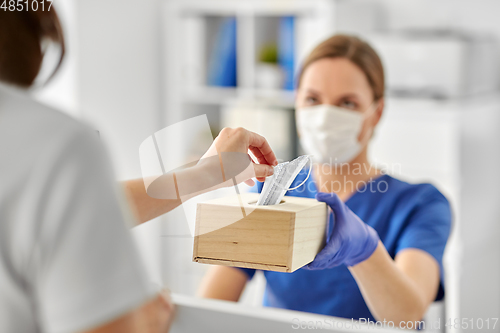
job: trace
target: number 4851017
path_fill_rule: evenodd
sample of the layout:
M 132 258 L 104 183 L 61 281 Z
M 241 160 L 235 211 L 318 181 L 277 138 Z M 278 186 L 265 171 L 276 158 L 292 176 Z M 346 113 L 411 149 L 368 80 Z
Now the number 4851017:
M 13 12 L 14 11 L 50 11 L 52 6 L 52 0 L 4 0 L 0 6 L 0 10 Z

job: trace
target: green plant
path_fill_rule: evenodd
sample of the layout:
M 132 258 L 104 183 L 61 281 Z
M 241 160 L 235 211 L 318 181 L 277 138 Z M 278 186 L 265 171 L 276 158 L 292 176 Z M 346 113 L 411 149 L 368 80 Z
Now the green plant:
M 260 50 L 258 59 L 260 62 L 267 63 L 272 63 L 274 64 L 278 62 L 278 49 L 276 44 L 267 44 L 263 46 L 262 46 L 261 50 Z

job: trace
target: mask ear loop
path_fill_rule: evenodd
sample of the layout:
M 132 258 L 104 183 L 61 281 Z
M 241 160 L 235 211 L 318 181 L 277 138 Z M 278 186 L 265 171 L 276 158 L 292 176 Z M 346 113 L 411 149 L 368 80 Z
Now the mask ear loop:
M 291 188 L 286 189 L 288 190 L 288 191 L 297 189 L 298 188 L 305 184 L 309 177 L 310 177 L 312 166 L 312 158 L 309 156 L 308 155 L 309 161 L 309 171 L 307 176 L 298 186 Z
M 367 110 L 369 111 L 364 115 L 363 122 L 367 119 L 371 117 L 375 114 L 378 109 L 380 105 L 380 99 L 378 100 L 374 100 L 370 105 Z M 370 134 L 370 138 L 373 136 L 374 130 L 373 128 Z
M 369 110 L 365 116 L 365 119 L 370 117 L 375 113 L 379 106 L 379 100 L 374 100 L 367 109 Z
M 292 188 L 288 188 L 288 191 L 297 189 L 298 188 L 305 184 L 308 179 L 309 178 L 311 173 L 312 165 L 310 166 L 309 171 L 307 177 L 297 186 Z M 312 164 L 312 159 L 310 163 L 311 164 Z

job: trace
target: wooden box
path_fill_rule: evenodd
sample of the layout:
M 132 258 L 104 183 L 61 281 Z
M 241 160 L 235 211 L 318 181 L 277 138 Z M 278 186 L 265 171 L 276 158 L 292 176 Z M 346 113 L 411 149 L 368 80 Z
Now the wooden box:
M 284 272 L 292 272 L 312 261 L 324 245 L 327 219 L 327 205 L 314 199 L 285 196 L 280 204 L 269 206 L 255 206 L 259 194 L 249 193 L 238 196 L 217 199 L 198 204 L 197 208 L 193 257 L 193 261 L 201 263 L 232 266 Z

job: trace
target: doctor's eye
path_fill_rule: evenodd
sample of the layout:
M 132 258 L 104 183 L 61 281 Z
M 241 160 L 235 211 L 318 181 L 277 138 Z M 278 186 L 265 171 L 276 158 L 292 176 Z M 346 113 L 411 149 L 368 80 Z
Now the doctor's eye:
M 309 96 L 305 98 L 305 101 L 306 105 L 314 105 L 319 104 L 319 100 L 315 97 L 311 96 Z
M 345 100 L 341 102 L 339 106 L 343 108 L 355 110 L 359 109 L 358 108 L 358 104 L 355 102 L 353 101 Z

